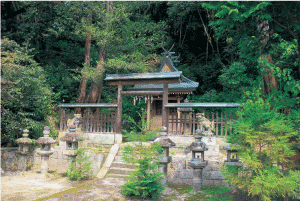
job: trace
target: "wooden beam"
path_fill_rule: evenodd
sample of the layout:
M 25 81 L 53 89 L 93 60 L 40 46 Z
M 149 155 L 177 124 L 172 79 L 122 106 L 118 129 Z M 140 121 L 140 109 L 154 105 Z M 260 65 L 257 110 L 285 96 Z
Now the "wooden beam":
M 163 91 L 122 91 L 122 93 L 120 94 L 127 96 L 143 95 L 145 96 L 146 95 L 153 95 L 157 96 L 159 95 L 163 95 Z
M 168 83 L 164 83 L 163 86 L 163 97 L 162 112 L 162 125 L 163 127 L 167 127 L 167 113 L 165 105 L 166 106 L 168 102 Z
M 122 130 L 122 90 L 123 86 L 120 81 L 118 85 L 118 95 L 117 104 L 118 106 L 116 116 L 116 132 L 117 134 L 121 134 Z
M 134 80 L 118 81 L 107 81 L 107 85 L 118 85 L 120 81 L 122 84 L 123 85 L 128 85 L 145 84 L 162 84 L 169 83 L 167 84 L 172 83 L 179 83 L 179 79 L 177 78 L 176 80 L 172 79 L 174 80 L 165 80 L 157 79 L 141 81 L 139 80 Z

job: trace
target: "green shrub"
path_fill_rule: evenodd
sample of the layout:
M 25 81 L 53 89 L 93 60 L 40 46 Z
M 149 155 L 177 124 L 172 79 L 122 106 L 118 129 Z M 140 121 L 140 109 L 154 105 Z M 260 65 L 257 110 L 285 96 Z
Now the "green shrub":
M 158 144 L 146 145 L 140 142 L 134 146 L 126 145 L 123 149 L 123 154 L 122 156 L 125 161 L 129 163 L 136 163 L 140 165 L 136 167 L 137 171 L 133 172 L 127 179 L 127 181 L 122 187 L 122 191 L 124 195 L 129 196 L 135 196 L 143 198 L 143 199 L 148 198 L 155 198 L 159 196 L 164 189 L 162 184 L 163 174 L 158 171 L 159 164 L 158 161 L 159 159 L 158 154 L 161 153 L 162 147 Z
M 52 101 L 53 92 L 48 83 L 46 83 L 45 73 L 41 66 L 33 60 L 32 51 L 22 47 L 14 41 L 10 40 L 4 37 L 1 41 L 1 79 L 7 84 L 2 84 L 1 89 L 1 146 L 17 146 L 16 139 L 20 137 L 23 129 L 30 129 L 30 134 L 29 138 L 36 139 L 42 136 L 45 118 L 50 112 Z
M 234 135 L 229 135 L 228 142 L 240 145 L 240 155 L 245 166 L 244 168 L 228 166 L 224 169 L 223 173 L 233 186 L 242 190 L 246 190 L 250 195 L 259 196 L 261 200 L 268 201 L 274 198 L 290 196 L 300 199 L 299 189 L 300 185 L 300 171 L 293 171 L 293 162 L 288 158 L 294 154 L 291 143 L 288 140 L 296 134 L 294 127 L 290 119 L 285 115 L 278 112 L 277 108 L 271 106 L 269 101 L 263 99 L 259 93 L 252 93 L 248 98 L 238 113 L 239 119 L 233 125 L 236 132 Z
M 85 148 L 81 148 L 77 150 L 77 155 L 76 159 L 72 158 L 72 163 L 70 163 L 69 168 L 69 169 L 66 174 L 70 180 L 83 180 L 91 178 L 91 177 L 93 173 L 91 169 L 91 163 L 93 162 L 88 162 L 88 159 L 92 156 L 88 156 L 86 153 L 86 149 Z

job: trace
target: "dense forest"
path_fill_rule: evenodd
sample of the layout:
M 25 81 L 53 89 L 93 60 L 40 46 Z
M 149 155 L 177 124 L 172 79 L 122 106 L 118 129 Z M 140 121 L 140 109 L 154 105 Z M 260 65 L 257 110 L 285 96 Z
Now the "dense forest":
M 61 103 L 110 103 L 116 100 L 116 87 L 107 85 L 103 80 L 106 74 L 148 72 L 155 72 L 162 58 L 163 47 L 168 50 L 174 43 L 173 51 L 179 56 L 175 65 L 183 74 L 200 83 L 196 93 L 187 97 L 195 102 L 243 102 L 251 97 L 259 96 L 268 101 L 277 111 L 291 116 L 292 121 L 299 123 L 300 55 L 300 2 L 153 2 L 64 2 L 60 1 L 50 2 L 33 2 L 15 1 L 13 2 L 1 2 L 1 77 L 2 91 L 1 104 L 2 108 L 1 119 L 2 136 L 1 145 L 15 145 L 15 139 L 21 136 L 21 131 L 27 127 L 32 131 L 29 137 L 36 138 L 40 136 L 42 127 L 46 124 L 55 128 L 59 117 L 57 105 Z M 141 105 L 130 107 L 132 100 L 128 97 L 124 97 L 124 113 L 145 107 Z

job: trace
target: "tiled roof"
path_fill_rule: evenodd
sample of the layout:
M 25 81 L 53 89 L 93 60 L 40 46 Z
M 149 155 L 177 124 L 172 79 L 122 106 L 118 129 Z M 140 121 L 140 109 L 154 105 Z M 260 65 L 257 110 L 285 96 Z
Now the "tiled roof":
M 199 83 L 191 80 L 182 75 L 180 77 L 180 83 L 172 83 L 168 84 L 168 88 L 170 91 L 189 90 L 193 91 L 196 90 L 199 85 Z M 128 89 L 128 91 L 147 90 L 161 90 L 163 89 L 163 85 L 161 84 L 137 84 L 132 88 Z M 176 72 L 181 72 L 175 67 L 171 59 L 170 58 L 165 56 L 157 73 L 162 73 L 160 72 L 164 69 L 165 65 L 169 65 L 167 66 L 170 67 L 174 74 Z
M 151 79 L 165 79 L 180 78 L 180 77 L 182 73 L 181 71 L 178 71 L 174 72 L 165 72 L 147 73 L 141 73 L 123 74 L 107 74 L 105 80 L 108 81 L 128 80 L 132 80 Z
M 168 85 L 168 89 L 171 90 L 182 90 L 187 89 L 194 90 L 198 87 L 199 83 L 195 82 L 182 82 L 180 83 L 172 83 Z M 131 90 L 156 90 L 161 90 L 163 89 L 163 85 L 161 84 L 140 84 L 136 85 L 132 88 L 128 89 Z
M 61 104 L 57 106 L 60 107 L 64 108 L 73 107 L 81 107 L 79 108 L 88 107 L 95 107 L 99 108 L 103 107 L 106 108 L 111 107 L 115 107 L 119 106 L 117 104 L 107 103 L 75 103 L 71 104 Z
M 171 104 L 173 103 L 169 103 L 165 106 L 168 107 L 177 107 L 181 108 L 186 107 L 184 108 L 189 107 L 193 108 L 200 107 L 198 108 L 207 107 L 213 108 L 214 107 L 223 108 L 221 107 L 227 108 L 240 107 L 240 104 L 238 103 L 177 103 Z

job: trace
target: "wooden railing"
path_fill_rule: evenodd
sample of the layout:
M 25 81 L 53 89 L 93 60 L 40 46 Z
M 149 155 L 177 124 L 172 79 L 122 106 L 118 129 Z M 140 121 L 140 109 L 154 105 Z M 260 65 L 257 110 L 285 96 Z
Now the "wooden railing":
M 195 119 L 196 113 L 181 113 L 180 118 L 178 118 L 178 114 L 171 114 L 169 115 L 168 128 L 168 135 L 182 135 L 186 136 L 190 135 L 194 135 L 197 128 L 198 127 L 196 117 Z M 231 134 L 233 131 L 232 132 L 232 127 L 229 123 L 238 118 L 237 117 L 236 115 L 231 113 L 226 113 L 220 112 L 222 113 L 205 113 L 206 118 L 214 122 L 215 134 L 215 136 L 227 136 L 227 134 Z M 203 127 L 199 128 L 203 131 L 204 131 Z
M 85 109 L 81 118 L 80 123 L 81 130 L 84 132 L 93 132 L 110 133 L 114 133 L 115 129 L 115 112 L 102 112 L 98 109 L 96 109 L 93 113 L 93 111 L 89 109 Z M 68 119 L 73 119 L 74 117 L 74 111 L 67 112 L 63 109 L 62 108 L 61 116 L 60 129 L 61 131 L 65 131 L 69 128 L 67 128 L 67 123 Z

